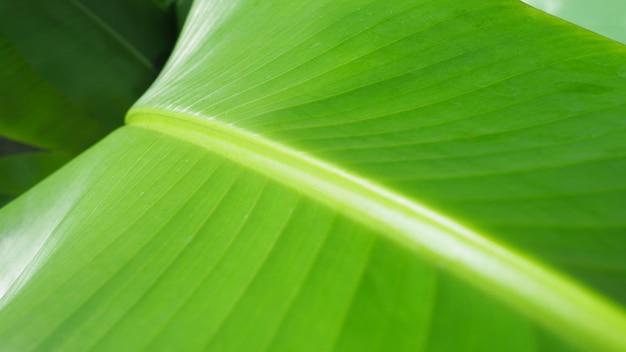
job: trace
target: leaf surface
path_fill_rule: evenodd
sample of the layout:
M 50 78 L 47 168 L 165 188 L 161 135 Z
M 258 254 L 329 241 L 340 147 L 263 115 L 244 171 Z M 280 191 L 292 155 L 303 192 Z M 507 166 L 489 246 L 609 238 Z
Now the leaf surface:
M 571 349 L 618 351 L 626 348 L 624 305 L 625 153 L 626 48 L 513 1 L 356 1 L 274 2 L 206 0 L 194 3 L 178 46 L 159 79 L 129 113 L 125 126 L 0 212 L 1 243 L 4 295 L 0 303 L 0 337 L 7 349 L 44 350 L 298 350 L 558 351 Z M 40 216 L 26 224 L 24 219 L 36 210 Z

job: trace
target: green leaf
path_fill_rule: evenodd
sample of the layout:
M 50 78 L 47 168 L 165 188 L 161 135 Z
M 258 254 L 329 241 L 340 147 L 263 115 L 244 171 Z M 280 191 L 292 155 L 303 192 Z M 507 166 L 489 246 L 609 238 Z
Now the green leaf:
M 27 152 L 0 157 L 0 204 L 4 205 L 10 200 L 24 192 L 29 188 L 43 179 L 71 159 L 67 157 L 44 152 Z
M 0 96 L 0 135 L 51 151 L 56 167 L 62 166 L 60 154 L 73 156 L 82 151 L 122 124 L 124 113 L 155 77 L 172 45 L 175 33 L 172 11 L 159 10 L 149 1 L 95 1 L 87 0 L 56 3 L 29 0 L 20 2 L 3 1 L 0 5 Z M 24 175 L 21 167 L 4 169 L 5 175 L 0 181 L 0 188 L 12 191 L 2 195 L 2 205 L 18 194 L 17 189 L 25 190 L 54 170 L 49 162 L 35 177 Z M 21 179 L 19 188 L 8 179 Z
M 17 52 L 4 37 L 0 35 L 0 63 L 4 69 L 0 73 L 0 93 L 3 98 L 0 117 L 0 130 L 2 135 L 33 145 L 62 151 L 66 153 L 76 153 L 96 141 L 106 134 L 106 130 L 69 101 L 64 95 L 48 82 L 42 79 Z M 31 102 L 32 97 L 36 97 L 36 104 Z
M 626 47 L 542 13 L 516 1 L 502 0 L 270 2 L 201 0 L 195 1 L 176 49 L 158 80 L 131 110 L 123 127 L 0 211 L 0 340 L 5 350 L 263 350 L 520 351 L 559 350 L 621 351 L 626 349 L 625 276 L 626 107 Z
M 18 2 L 4 1 L 0 3 L 0 76 L 0 94 L 3 102 L 0 106 L 0 134 L 19 141 L 68 154 L 76 154 L 97 141 L 122 123 L 124 113 L 155 77 L 171 46 L 175 35 L 171 14 L 162 11 L 149 1 L 107 1 L 77 0 L 58 2 L 27 0 Z

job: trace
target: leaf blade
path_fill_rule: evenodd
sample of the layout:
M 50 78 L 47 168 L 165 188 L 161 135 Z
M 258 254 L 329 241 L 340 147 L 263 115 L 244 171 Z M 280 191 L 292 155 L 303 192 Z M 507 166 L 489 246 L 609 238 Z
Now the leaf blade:
M 619 190 L 624 181 L 606 170 L 623 170 L 622 143 L 617 137 L 623 129 L 623 47 L 545 16 L 513 2 L 450 2 L 360 2 L 347 7 L 323 1 L 307 4 L 285 2 L 279 17 L 267 3 L 205 1 L 194 4 L 184 37 L 163 76 L 128 115 L 129 124 L 50 184 L 64 184 L 63 178 L 83 180 L 86 188 L 77 190 L 78 201 L 70 199 L 68 220 L 51 222 L 60 244 L 46 243 L 47 265 L 28 264 L 33 276 L 22 281 L 22 291 L 5 299 L 3 335 L 18 347 L 132 349 L 148 346 L 165 350 L 179 344 L 198 349 L 234 347 L 246 342 L 233 340 L 234 331 L 260 326 L 254 339 L 269 349 L 381 348 L 386 324 L 411 332 L 426 331 L 427 337 L 402 334 L 401 346 L 453 350 L 461 345 L 481 350 L 514 344 L 521 351 L 564 347 L 520 316 L 455 279 L 443 279 L 436 306 L 445 308 L 432 325 L 425 316 L 433 303 L 431 282 L 440 269 L 406 251 L 436 252 L 435 264 L 445 255 L 450 270 L 584 348 L 622 350 L 623 313 L 618 307 L 547 266 L 556 266 L 619 302 L 622 273 L 616 273 L 617 282 L 596 282 L 560 262 L 552 251 L 561 245 L 572 258 L 594 258 L 622 269 L 623 226 L 617 191 L 590 201 L 579 187 L 603 190 L 593 179 L 597 177 Z M 272 243 L 288 240 L 280 234 L 296 197 L 311 197 L 322 212 L 338 213 L 343 224 L 331 237 L 319 232 L 307 234 L 340 242 L 319 252 L 325 258 L 308 279 L 304 270 L 284 284 L 273 304 L 246 320 L 252 302 L 263 302 L 263 297 L 245 295 L 265 266 L 260 258 L 273 258 Z M 225 214 L 198 234 L 221 245 L 193 246 L 198 255 L 174 264 L 181 267 L 156 288 L 151 281 L 169 268 L 170 261 L 142 248 L 165 246 L 168 241 L 153 241 L 154 235 L 176 240 L 173 231 L 160 228 L 182 226 L 186 235 L 195 233 L 175 210 L 190 199 L 201 215 L 194 222 L 211 218 L 212 211 L 188 189 L 180 199 L 171 190 L 199 186 L 216 162 L 242 169 L 232 159 L 246 166 L 247 181 L 237 185 L 241 195 L 224 208 Z M 492 340 L 469 329 L 461 329 L 447 342 L 445 328 L 461 315 L 464 323 L 484 320 L 497 336 Z M 47 198 L 43 187 L 8 207 L 0 218 L 8 228 L 24 228 L 15 222 L 24 216 L 20 209 L 30 199 Z M 406 289 L 417 297 L 406 318 L 399 307 L 373 306 L 364 302 L 394 302 L 395 293 Z M 255 214 L 254 227 L 242 219 L 258 198 L 273 216 L 263 220 Z M 470 255 L 456 257 L 457 244 L 505 262 L 504 268 Z M 419 283 L 408 288 L 391 274 L 400 262 Z M 402 240 L 415 233 L 420 245 L 390 245 L 389 236 Z M 34 318 L 38 325 L 35 332 L 16 331 L 11 327 Z M 392 246 L 390 260 L 376 261 L 378 246 Z M 119 311 L 101 312 L 127 290 Z M 574 166 L 581 168 L 575 181 L 559 182 Z M 471 302 L 489 312 L 485 318 L 459 302 Z M 588 261 L 581 266 L 594 276 L 604 272 Z M 201 166 L 199 175 L 183 162 L 189 156 Z M 270 320 L 273 308 L 280 308 L 285 318 Z M 263 197 L 265 186 L 276 190 L 276 198 Z M 159 263 L 138 281 L 141 268 Z M 286 312 L 282 299 L 299 303 Z M 107 215 L 117 220 L 112 229 L 104 224 Z M 259 295 L 276 292 L 264 283 Z M 139 324 L 146 315 L 156 320 L 154 324 Z M 227 172 L 216 184 L 236 178 Z M 88 314 L 100 311 L 101 325 Z M 509 268 L 529 279 L 518 281 Z M 200 194 L 218 202 L 208 189 Z M 144 200 L 140 191 L 155 191 Z M 185 294 L 176 296 L 178 286 L 184 286 Z M 276 266 L 267 276 L 281 275 Z M 59 307 L 41 302 L 63 301 Z M 164 316 L 155 306 L 165 304 Z M 591 124 L 596 117 L 607 124 Z M 599 234 L 607 243 L 592 240 Z M 390 216 L 378 219 L 379 210 Z M 388 231 L 397 224 L 404 229 Z

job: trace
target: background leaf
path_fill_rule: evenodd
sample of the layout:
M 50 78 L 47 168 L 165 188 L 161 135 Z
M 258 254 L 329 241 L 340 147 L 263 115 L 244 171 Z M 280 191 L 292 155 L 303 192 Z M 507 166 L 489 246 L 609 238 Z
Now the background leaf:
M 75 153 L 84 149 L 121 124 L 121 118 L 130 105 L 143 91 L 155 76 L 166 57 L 175 35 L 169 16 L 147 1 L 69 1 L 57 3 L 31 0 L 20 2 L 3 1 L 0 5 L 0 26 L 3 66 L 2 93 L 10 105 L 3 104 L 1 132 L 6 136 L 41 147 Z M 26 104 L 23 99 L 38 99 L 38 104 Z
M 62 155 L 56 155 L 51 153 L 35 152 L 27 152 L 0 157 L 0 205 L 4 205 L 14 198 L 20 195 L 33 185 L 40 181 L 71 159 Z
M 31 186 L 83 150 L 122 124 L 124 113 L 156 76 L 169 52 L 177 34 L 171 9 L 159 9 L 149 1 L 72 1 L 56 2 L 30 0 L 20 2 L 4 1 L 0 3 L 0 95 L 0 136 L 36 147 L 40 152 L 38 159 L 44 158 L 42 153 L 49 152 L 45 167 L 39 167 L 39 160 L 29 167 L 29 174 L 24 174 L 22 167 L 4 169 L 5 179 L 20 180 L 22 191 Z M 10 187 L 12 196 L 19 195 L 18 190 L 10 183 L 0 185 L 6 192 Z M 20 157 L 25 162 L 34 160 L 29 157 Z M 36 178 L 32 173 L 35 169 L 39 173 Z M 57 167 L 48 162 L 55 160 Z M 24 151 L 32 149 L 25 145 Z

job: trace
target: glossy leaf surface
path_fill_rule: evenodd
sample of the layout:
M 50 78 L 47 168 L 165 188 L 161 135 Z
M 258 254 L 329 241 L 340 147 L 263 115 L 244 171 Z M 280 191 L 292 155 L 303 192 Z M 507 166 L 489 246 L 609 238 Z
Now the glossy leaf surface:
M 274 2 L 205 0 L 195 2 L 176 50 L 158 81 L 131 110 L 125 126 L 0 212 L 3 298 L 0 302 L 0 338 L 6 350 L 295 350 L 494 351 L 623 350 L 626 346 L 624 257 L 625 211 L 626 48 L 513 1 L 353 1 Z M 36 220 L 24 221 L 35 210 Z

